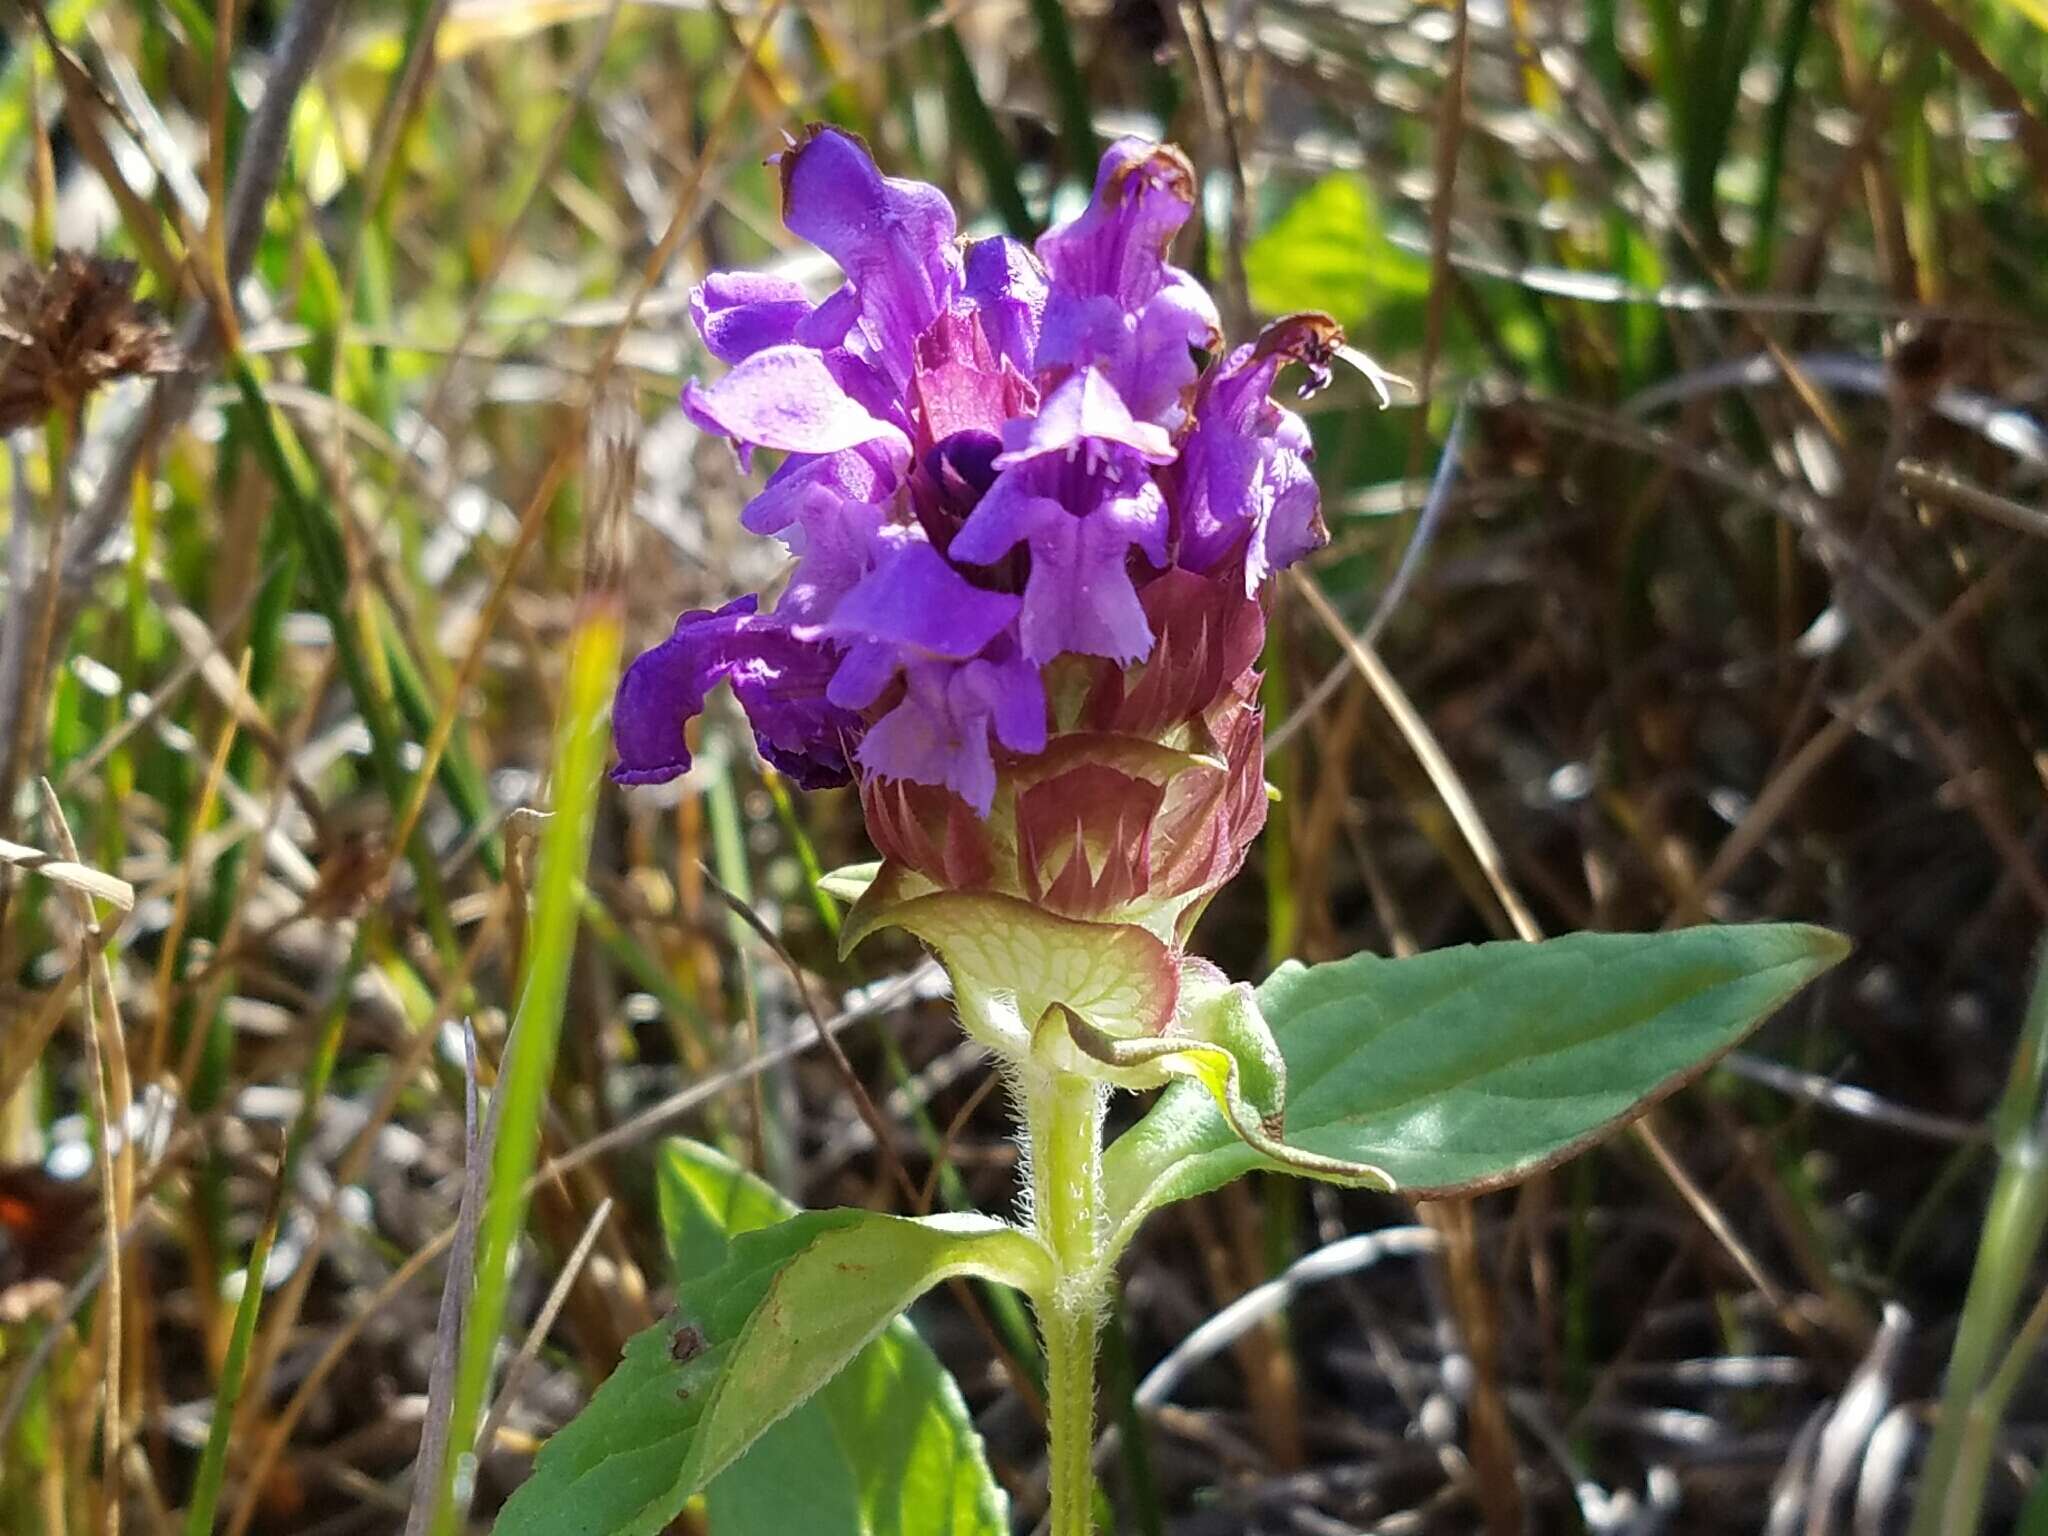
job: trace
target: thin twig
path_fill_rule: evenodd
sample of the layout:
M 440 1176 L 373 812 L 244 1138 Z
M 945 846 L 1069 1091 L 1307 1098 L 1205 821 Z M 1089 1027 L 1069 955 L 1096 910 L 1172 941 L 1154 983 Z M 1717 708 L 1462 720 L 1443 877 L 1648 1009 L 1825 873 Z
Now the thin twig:
M 98 1125 L 97 1156 L 105 1234 L 106 1289 L 103 1429 L 108 1485 L 103 1491 L 107 1536 L 119 1536 L 122 1501 L 119 1492 L 120 1445 L 123 1426 L 121 1376 L 123 1307 L 118 1237 L 125 1225 L 133 1197 L 134 1155 L 128 1120 L 132 1094 L 125 1047 L 121 1040 L 118 1002 L 105 953 L 106 938 L 88 893 L 74 885 L 67 889 L 79 927 L 78 964 L 90 971 L 81 1018 Z M 78 848 L 58 799 L 47 778 L 38 781 L 44 817 L 54 840 L 70 862 L 78 863 Z M 121 1142 L 118 1157 L 112 1149 L 117 1136 Z
M 453 1253 L 444 1280 L 437 1318 L 434 1362 L 430 1376 L 428 1400 L 414 1467 L 414 1479 L 404 1536 L 422 1536 L 436 1516 L 445 1493 L 461 1506 L 467 1502 L 460 1488 L 450 1489 L 447 1468 L 452 1408 L 468 1299 L 475 1270 L 478 1228 L 489 1183 L 489 1175 L 507 1093 L 495 1090 L 481 1126 L 477 1115 L 477 1057 L 474 1031 L 464 1026 L 465 1137 L 462 1193 L 452 1237 Z
M 520 1348 L 504 1372 L 496 1400 L 479 1431 L 473 1452 L 479 1457 L 487 1453 L 506 1417 L 515 1405 L 523 1379 L 558 1318 L 613 1209 L 614 1201 L 606 1196 L 593 1213 L 579 1239 L 562 1264 L 559 1275 Z

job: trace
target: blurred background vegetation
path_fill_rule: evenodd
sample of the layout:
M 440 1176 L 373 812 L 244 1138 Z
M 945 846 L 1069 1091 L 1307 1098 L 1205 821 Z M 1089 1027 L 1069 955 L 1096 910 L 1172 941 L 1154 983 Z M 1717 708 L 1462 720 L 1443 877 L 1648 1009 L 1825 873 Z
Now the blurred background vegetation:
M 600 788 L 589 732 L 618 660 L 691 608 L 773 580 L 778 551 L 736 527 L 745 480 L 673 407 L 703 357 L 684 300 L 712 267 L 771 264 L 830 281 L 782 232 L 769 156 L 806 119 L 857 128 L 889 169 L 947 187 L 977 231 L 1028 234 L 1075 209 L 1103 142 L 1125 131 L 1177 139 L 1201 168 L 1201 207 L 1178 255 L 1213 283 L 1229 326 L 1317 307 L 1409 386 L 1384 410 L 1358 370 L 1309 403 L 1333 542 L 1281 596 L 1265 666 L 1275 812 L 1251 870 L 1207 918 L 1202 940 L 1229 969 L 1564 930 L 1797 917 L 1841 928 L 1856 956 L 1640 1131 L 1522 1189 L 1424 1213 L 1444 1251 L 1268 1291 L 1193 1356 L 1167 1353 L 1220 1309 L 1341 1236 L 1418 1219 L 1395 1198 L 1251 1184 L 1175 1209 L 1140 1241 L 1112 1351 L 1106 1496 L 1127 1532 L 1903 1531 L 1929 1463 L 1954 1463 L 1987 1528 L 2048 1532 L 2043 1000 L 2028 1014 L 2029 957 L 2048 916 L 2048 262 L 2048 10 L 2037 0 L 790 0 L 123 0 L 10 0 L 0 71 L 0 229 L 19 266 L 0 303 L 0 405 L 9 437 L 0 663 L 0 1531 L 342 1533 L 405 1528 L 415 1459 L 478 1423 L 492 1346 L 532 1352 L 501 1387 L 472 1480 L 477 1528 L 665 1296 L 653 1149 L 675 1130 L 714 1141 L 803 1203 L 905 1206 L 899 1162 L 928 1203 L 1008 1208 L 1018 1171 L 1000 1102 L 911 949 L 838 960 L 817 871 L 867 856 L 850 796 L 787 794 L 724 708 L 705 723 L 698 769 L 672 793 Z M 919 1319 L 960 1378 L 1026 1531 L 1044 1501 L 1027 1338 L 991 1302 L 935 1296 Z M 484 1241 L 459 1370 L 435 1323 L 465 1185 Z M 896 1139 L 884 1155 L 808 1021 L 839 1006 L 844 1050 Z M 469 1047 L 503 1111 L 490 1151 L 464 1156 Z M 58 249 L 125 259 L 172 339 L 123 306 L 123 272 L 52 265 Z

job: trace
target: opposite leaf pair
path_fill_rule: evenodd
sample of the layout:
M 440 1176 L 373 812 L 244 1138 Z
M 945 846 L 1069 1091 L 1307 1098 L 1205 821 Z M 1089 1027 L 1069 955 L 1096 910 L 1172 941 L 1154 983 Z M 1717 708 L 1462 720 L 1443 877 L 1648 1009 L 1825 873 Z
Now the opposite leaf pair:
M 1652 935 L 1575 935 L 1538 944 L 1490 944 L 1389 961 L 1368 955 L 1317 967 L 1285 966 L 1256 993 L 1257 1027 L 1217 984 L 1201 1039 L 1110 1040 L 1067 1025 L 1077 1044 L 1126 1058 L 1115 1072 L 1185 1059 L 1180 1080 L 1102 1154 L 1103 1262 L 1112 1264 L 1148 1212 L 1260 1168 L 1316 1174 L 1326 1165 L 1349 1183 L 1365 1165 L 1411 1195 L 1492 1189 L 1568 1156 L 1697 1074 L 1846 951 L 1827 931 L 1788 925 L 1696 929 Z M 979 1216 L 910 1219 L 862 1211 L 803 1212 L 775 1222 L 778 1197 L 705 1150 L 679 1147 L 664 1170 L 664 1201 L 680 1278 L 677 1314 L 637 1340 L 586 1411 L 552 1440 L 497 1524 L 498 1536 L 652 1536 L 708 1484 L 714 1536 L 780 1536 L 792 1519 L 889 1536 L 1003 1530 L 1002 1499 L 942 1372 L 895 1318 L 929 1287 L 966 1274 L 1016 1287 L 1043 1308 L 1060 1276 L 1038 1234 Z M 849 1458 L 867 1471 L 823 1476 L 833 1436 L 883 1435 L 894 1451 Z M 812 1475 L 749 1477 L 808 1454 Z M 802 1408 L 852 1360 L 856 1377 Z M 1266 1114 L 1284 1078 L 1284 1129 Z M 1053 998 L 1043 1010 L 1073 1020 L 1072 1005 Z M 714 1263 L 726 1230 L 746 1232 Z M 840 1507 L 864 1476 L 855 1516 Z M 1048 967 L 1027 965 L 1011 974 L 1043 977 Z

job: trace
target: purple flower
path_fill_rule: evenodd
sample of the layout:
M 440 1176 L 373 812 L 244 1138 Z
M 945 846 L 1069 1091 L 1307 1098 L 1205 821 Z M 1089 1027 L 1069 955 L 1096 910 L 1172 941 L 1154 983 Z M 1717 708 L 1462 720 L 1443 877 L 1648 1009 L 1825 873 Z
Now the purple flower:
M 1342 335 L 1326 316 L 1304 315 L 1274 323 L 1255 344 L 1243 345 L 1203 380 L 1177 467 L 1180 484 L 1180 559 L 1191 569 L 1207 572 L 1228 559 L 1242 558 L 1245 593 L 1253 596 L 1269 576 L 1327 542 L 1316 484 L 1309 464 L 1314 452 L 1305 423 L 1297 414 L 1274 404 L 1268 396 L 1279 369 L 1291 360 L 1303 363 L 1311 375 L 1304 393 L 1327 383 L 1327 362 Z
M 1046 233 L 1037 250 L 1052 278 L 1036 363 L 1042 369 L 1093 365 L 1102 371 L 1124 397 L 1134 415 L 1170 425 L 1179 420 L 1181 394 L 1197 377 L 1189 347 L 1214 348 L 1221 333 L 1214 303 L 1195 278 L 1165 262 L 1166 249 L 1192 210 L 1195 186 L 1193 168 L 1177 148 L 1126 137 L 1111 146 L 1102 160 L 1090 205 L 1074 221 Z
M 950 545 L 952 559 L 975 564 L 992 564 L 1023 542 L 1031 556 L 1021 616 L 1021 644 L 1027 660 L 1045 664 L 1065 651 L 1135 662 L 1148 654 L 1152 641 L 1127 564 L 1135 546 L 1155 569 L 1166 564 L 1167 506 L 1148 468 L 1172 459 L 1170 440 L 1162 428 L 1134 421 L 1116 393 L 1093 368 L 1082 368 L 1051 394 L 1037 417 L 1007 424 L 1003 453 L 992 462 L 1001 473 Z
M 1336 333 L 1323 317 L 1293 317 L 1201 374 L 1194 353 L 1221 345 L 1215 309 L 1199 282 L 1166 259 L 1194 204 L 1195 173 L 1179 150 L 1126 139 L 1109 148 L 1086 210 L 1030 247 L 1002 237 L 961 243 L 953 210 L 935 188 L 882 175 L 857 137 L 816 126 L 780 158 L 786 224 L 837 261 L 845 281 L 817 303 L 784 278 L 714 273 L 692 294 L 691 315 L 724 375 L 685 387 L 682 408 L 700 428 L 780 459 L 741 517 L 748 530 L 780 540 L 795 559 L 772 614 L 742 602 L 690 615 L 627 672 L 615 717 L 622 781 L 659 781 L 688 766 L 683 730 L 717 681 L 731 683 L 767 759 L 808 786 L 859 779 L 874 836 L 891 857 L 944 883 L 989 880 L 1037 900 L 1096 913 L 1233 869 L 1263 807 L 1251 673 L 1262 628 L 1256 599 L 1266 578 L 1323 541 L 1305 425 L 1266 398 L 1284 362 L 1322 366 Z M 1111 744 L 1063 763 L 1054 703 L 1069 734 L 1079 714 Z
M 713 357 L 733 365 L 768 347 L 793 343 L 798 326 L 814 307 L 797 284 L 770 275 L 740 272 L 713 274 L 690 295 L 691 316 Z
M 824 648 L 796 638 L 782 622 L 757 615 L 758 600 L 750 594 L 716 611 L 691 611 L 680 617 L 670 638 L 640 655 L 623 676 L 614 705 L 614 735 L 620 759 L 611 776 L 621 784 L 661 783 L 689 769 L 691 758 L 684 735 L 687 721 L 702 711 L 708 691 L 720 681 L 729 682 L 748 716 L 764 758 L 805 789 L 831 787 L 851 782 L 847 744 L 858 736 L 861 720 L 826 698 L 834 659 Z

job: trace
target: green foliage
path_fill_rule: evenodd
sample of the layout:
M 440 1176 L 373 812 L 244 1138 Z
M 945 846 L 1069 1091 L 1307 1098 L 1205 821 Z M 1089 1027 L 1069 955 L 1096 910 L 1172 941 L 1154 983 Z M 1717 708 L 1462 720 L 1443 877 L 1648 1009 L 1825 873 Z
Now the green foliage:
M 1577 934 L 1536 944 L 1501 943 L 1453 948 L 1396 961 L 1365 954 L 1317 967 L 1283 966 L 1259 991 L 1260 1006 L 1287 1063 L 1286 1142 L 1312 1154 L 1375 1165 L 1410 1193 L 1437 1194 L 1497 1187 L 1568 1156 L 1620 1121 L 1689 1079 L 1847 951 L 1841 938 L 1803 925 L 1757 925 L 1638 935 Z M 1179 1082 L 1106 1153 L 1104 1174 L 1113 1229 L 1124 1234 L 1150 1209 L 1213 1189 L 1256 1167 L 1281 1167 L 1235 1136 L 1204 1087 Z
M 924 1291 L 952 1276 L 976 1275 L 1042 1293 L 1050 1264 L 1037 1240 L 991 1219 L 968 1217 L 904 1218 L 854 1210 L 799 1213 L 772 1226 L 739 1233 L 717 1267 L 683 1281 L 676 1313 L 629 1343 L 624 1360 L 581 1414 L 550 1441 L 496 1525 L 499 1536 L 651 1536 L 772 1427 L 810 1399 Z M 864 1376 L 818 1420 L 798 1426 L 797 1439 L 771 1451 L 770 1474 L 812 1454 L 852 1416 L 874 1421 L 883 1400 L 896 1415 L 895 1382 L 885 1372 Z M 722 1205 L 740 1221 L 763 1215 L 759 1194 L 733 1191 Z M 702 1221 L 721 1206 L 703 1202 Z
M 1430 267 L 1423 259 L 1388 240 L 1371 187 L 1359 176 L 1339 172 L 1320 179 L 1303 192 L 1245 251 L 1246 274 L 1254 306 L 1270 314 L 1321 309 L 1352 329 L 1371 319 L 1370 338 L 1375 347 L 1404 346 L 1421 338 Z
M 987 1465 L 982 1443 L 955 1383 L 907 1319 L 899 1318 L 856 1355 L 817 1395 L 766 1432 L 732 1467 L 713 1480 L 706 1494 L 713 1528 L 733 1536 L 794 1530 L 842 1531 L 864 1536 L 910 1536 L 913 1531 L 943 1529 L 964 1536 L 993 1536 L 1008 1529 L 1007 1499 Z M 733 1237 L 778 1223 L 797 1209 L 765 1183 L 702 1143 L 668 1142 L 658 1164 L 663 1225 L 678 1282 L 688 1287 L 724 1261 Z

